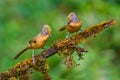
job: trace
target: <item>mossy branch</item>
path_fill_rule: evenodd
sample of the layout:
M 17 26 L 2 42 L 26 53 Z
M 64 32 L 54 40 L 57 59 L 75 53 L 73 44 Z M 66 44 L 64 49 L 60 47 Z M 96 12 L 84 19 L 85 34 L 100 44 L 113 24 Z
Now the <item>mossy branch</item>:
M 83 48 L 81 48 L 77 46 L 77 43 L 80 43 L 86 39 L 91 36 L 95 36 L 95 34 L 96 34 L 107 28 L 115 23 L 115 20 L 109 20 L 111 21 L 107 21 L 97 25 L 95 25 L 91 27 L 89 27 L 83 31 L 67 39 L 64 39 L 54 42 L 50 48 L 48 49 L 43 50 L 42 52 L 35 56 L 34 55 L 35 59 L 35 63 L 33 63 L 32 58 L 27 59 L 22 61 L 18 63 L 12 68 L 10 69 L 6 72 L 0 74 L 0 80 L 16 80 L 18 78 L 21 80 L 29 80 L 30 78 L 31 70 L 29 69 L 33 68 L 38 71 L 42 73 L 43 75 L 42 80 L 51 80 L 51 78 L 48 72 L 49 68 L 48 63 L 46 61 L 47 58 L 53 55 L 58 53 L 58 54 L 64 58 L 65 58 L 65 63 L 67 67 L 77 66 L 75 65 L 77 65 L 73 59 L 73 54 L 75 50 L 77 52 L 79 59 L 80 60 L 81 60 L 83 55 L 82 52 L 86 52 L 88 51 Z

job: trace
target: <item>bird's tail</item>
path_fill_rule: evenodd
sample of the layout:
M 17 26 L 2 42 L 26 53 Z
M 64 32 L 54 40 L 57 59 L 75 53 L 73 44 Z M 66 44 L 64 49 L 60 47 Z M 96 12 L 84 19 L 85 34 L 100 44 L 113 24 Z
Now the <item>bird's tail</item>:
M 20 51 L 13 59 L 13 60 L 16 59 L 23 53 L 27 50 L 31 48 L 28 46 L 27 47 Z
M 66 25 L 62 27 L 58 30 L 61 31 L 65 30 L 65 29 L 67 25 Z

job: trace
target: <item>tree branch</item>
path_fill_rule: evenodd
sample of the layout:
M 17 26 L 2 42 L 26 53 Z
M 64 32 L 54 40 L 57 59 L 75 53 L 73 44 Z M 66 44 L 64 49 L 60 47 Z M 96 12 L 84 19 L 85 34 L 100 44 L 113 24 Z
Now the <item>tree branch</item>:
M 76 64 L 74 60 L 73 59 L 73 54 L 75 50 L 77 52 L 79 59 L 80 60 L 81 60 L 83 55 L 82 52 L 86 52 L 88 51 L 83 48 L 81 48 L 77 46 L 77 43 L 80 43 L 86 39 L 91 36 L 95 36 L 95 34 L 96 34 L 107 28 L 115 23 L 115 20 L 109 20 L 111 21 L 107 21 L 97 25 L 95 25 L 91 27 L 89 27 L 82 32 L 79 33 L 67 39 L 64 39 L 54 42 L 50 48 L 48 49 L 43 50 L 42 52 L 35 56 L 34 55 L 35 59 L 35 63 L 33 63 L 32 58 L 27 59 L 22 61 L 18 63 L 12 68 L 10 69 L 6 72 L 0 74 L 0 80 L 16 80 L 16 78 L 19 78 L 21 80 L 29 80 L 30 78 L 31 70 L 29 69 L 33 68 L 38 71 L 42 73 L 43 75 L 42 80 L 51 80 L 51 78 L 48 72 L 49 71 L 49 67 L 47 61 L 46 63 L 46 59 L 53 55 L 58 53 L 58 54 L 64 58 L 65 58 L 65 63 L 67 67 L 77 66 L 76 65 Z

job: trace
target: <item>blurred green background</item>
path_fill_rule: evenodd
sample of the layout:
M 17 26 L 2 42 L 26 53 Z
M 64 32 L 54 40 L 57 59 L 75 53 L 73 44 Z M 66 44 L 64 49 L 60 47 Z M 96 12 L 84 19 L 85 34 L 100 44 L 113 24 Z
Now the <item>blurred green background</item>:
M 62 63 L 64 62 L 62 58 L 57 55 L 55 55 L 47 59 L 49 63 L 50 67 L 50 73 L 53 79 L 54 80 L 120 80 L 120 27 L 120 0 L 0 0 L 0 72 L 3 72 L 14 66 L 16 63 L 20 61 L 31 57 L 31 50 L 30 50 L 26 52 L 16 60 L 13 61 L 12 58 L 22 49 L 27 45 L 29 40 L 34 36 L 41 31 L 42 25 L 47 24 L 51 25 L 52 31 L 52 38 L 49 38 L 49 39 L 45 47 L 49 48 L 51 44 L 55 41 L 65 37 L 67 31 L 59 32 L 58 31 L 59 28 L 65 24 L 66 24 L 66 18 L 68 14 L 68 13 L 72 11 L 76 13 L 83 22 L 83 25 L 82 30 L 92 25 L 94 25 L 102 22 L 107 20 L 114 19 L 116 20 L 116 24 L 100 33 L 96 35 L 96 38 L 93 37 L 88 39 L 83 43 L 79 44 L 79 46 L 83 47 L 88 50 L 88 53 L 85 53 L 84 58 L 84 60 L 78 61 L 76 62 L 81 64 L 75 68 L 73 68 L 67 69 L 65 65 Z M 41 76 L 41 74 L 40 73 L 33 70 L 32 79 L 30 80 L 39 80 Z M 35 54 L 38 54 L 41 50 L 35 50 Z M 77 58 L 76 55 L 74 58 L 78 59 Z

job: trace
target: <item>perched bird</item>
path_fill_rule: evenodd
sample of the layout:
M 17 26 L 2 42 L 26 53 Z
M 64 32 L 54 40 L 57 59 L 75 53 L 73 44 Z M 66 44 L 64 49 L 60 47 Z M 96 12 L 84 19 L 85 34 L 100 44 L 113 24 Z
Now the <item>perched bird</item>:
M 73 33 L 79 31 L 82 25 L 82 21 L 78 18 L 74 12 L 72 12 L 68 14 L 67 20 L 67 24 L 59 29 L 59 31 L 67 30 L 69 34 L 70 33 Z M 67 38 L 69 37 L 67 36 L 66 36 Z
M 36 35 L 38 36 L 36 36 L 29 41 L 29 45 L 19 52 L 13 59 L 17 59 L 21 54 L 27 50 L 32 49 L 33 49 L 33 53 L 34 54 L 34 49 L 38 49 L 43 48 L 43 47 L 46 43 L 46 42 L 50 36 L 51 34 L 51 29 L 49 25 L 44 25 L 41 32 L 38 34 Z M 33 60 L 34 59 L 33 56 L 34 56 L 33 54 L 32 56 Z

